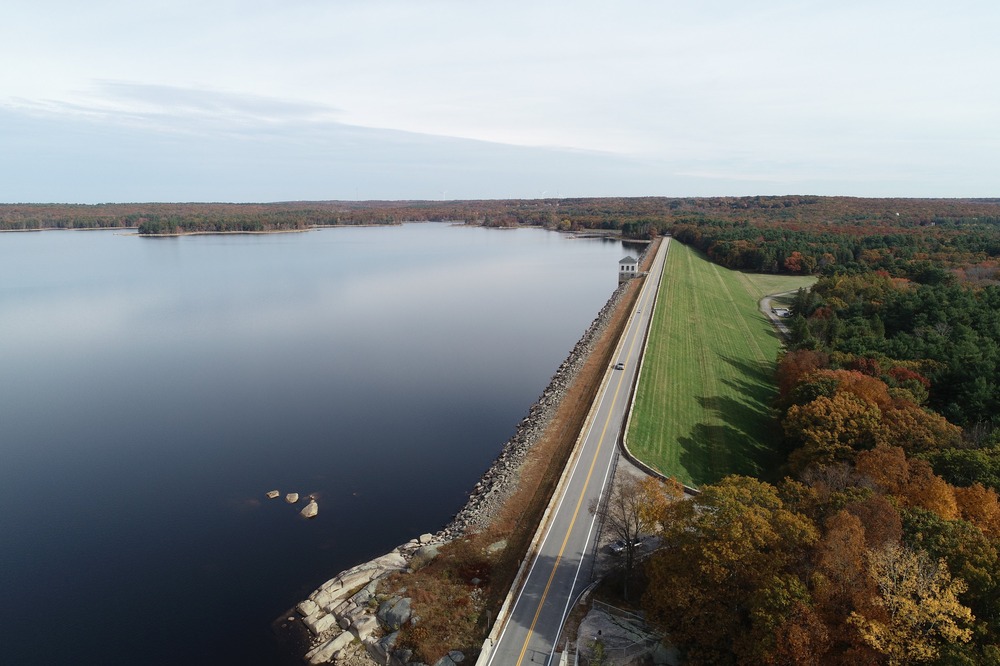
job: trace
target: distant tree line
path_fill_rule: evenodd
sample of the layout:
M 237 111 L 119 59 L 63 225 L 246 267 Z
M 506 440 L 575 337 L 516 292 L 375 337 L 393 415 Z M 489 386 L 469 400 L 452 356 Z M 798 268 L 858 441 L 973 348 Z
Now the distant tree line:
M 822 273 L 880 268 L 896 273 L 912 269 L 912 264 L 965 265 L 1000 255 L 1000 200 L 920 199 L 864 199 L 841 197 L 788 196 L 780 197 L 716 197 L 696 198 L 630 197 L 440 201 L 329 201 L 250 204 L 192 203 L 103 204 L 93 205 L 24 204 L 0 205 L 0 229 L 91 228 L 135 227 L 142 233 L 170 233 L 200 231 L 268 231 L 343 224 L 396 224 L 408 221 L 448 221 L 495 227 L 533 226 L 565 231 L 594 230 L 621 233 L 624 238 L 645 239 L 670 233 L 725 266 L 763 272 Z

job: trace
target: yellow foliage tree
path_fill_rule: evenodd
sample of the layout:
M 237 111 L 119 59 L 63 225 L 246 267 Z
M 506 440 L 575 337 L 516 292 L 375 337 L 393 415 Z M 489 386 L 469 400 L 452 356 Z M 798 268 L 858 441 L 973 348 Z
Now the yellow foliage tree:
M 790 408 L 784 422 L 785 434 L 800 447 L 790 455 L 789 462 L 793 468 L 800 471 L 812 464 L 823 466 L 846 460 L 852 460 L 856 451 L 870 449 L 884 442 L 886 438 L 881 422 L 881 412 L 875 404 L 866 401 L 851 393 L 838 393 L 831 397 L 821 396 L 804 405 L 796 405 Z
M 900 400 L 896 402 L 892 408 L 884 411 L 883 417 L 888 435 L 887 444 L 901 446 L 909 453 L 914 453 L 958 446 L 961 440 L 961 428 L 950 423 L 940 415 L 924 409 L 912 403 Z
M 890 665 L 900 666 L 931 661 L 939 656 L 944 645 L 971 640 L 972 632 L 968 626 L 974 619 L 969 608 L 963 605 L 957 597 L 967 589 L 963 580 L 952 578 L 943 560 L 934 563 L 927 555 L 895 544 L 888 544 L 883 548 L 870 551 L 866 558 L 868 573 L 879 589 L 876 605 L 879 611 L 864 615 L 854 611 L 847 621 L 857 628 L 865 643 L 887 658 Z

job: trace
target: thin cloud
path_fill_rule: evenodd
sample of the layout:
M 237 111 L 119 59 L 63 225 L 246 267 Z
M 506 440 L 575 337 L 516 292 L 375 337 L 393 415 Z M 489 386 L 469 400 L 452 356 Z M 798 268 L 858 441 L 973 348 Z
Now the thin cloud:
M 706 0 L 702 3 L 638 0 L 481 3 L 455 0 L 346 2 L 264 1 L 241 3 L 93 1 L 84 13 L 68 2 L 43 0 L 15 5 L 4 14 L 11 33 L 0 44 L 0 59 L 31 65 L 0 69 L 0 107 L 10 125 L 31 126 L 24 114 L 42 121 L 50 134 L 9 137 L 26 155 L 45 154 L 60 162 L 55 136 L 70 136 L 63 162 L 86 149 L 95 173 L 142 144 L 150 161 L 190 163 L 143 189 L 170 200 L 217 182 L 219 198 L 242 197 L 223 183 L 256 181 L 267 174 L 268 191 L 288 188 L 284 199 L 302 197 L 304 176 L 296 165 L 309 164 L 327 175 L 325 198 L 363 192 L 389 198 L 444 191 L 490 197 L 535 196 L 542 191 L 586 194 L 762 194 L 796 190 L 831 194 L 931 196 L 991 196 L 1000 180 L 994 157 L 1000 149 L 1000 88 L 990 85 L 989 66 L 1000 61 L 1000 43 L 991 32 L 1000 18 L 1000 5 L 987 0 L 960 0 L 957 5 L 891 0 L 879 3 Z M 0 155 L 0 169 L 16 173 L 22 159 L 10 152 Z M 73 137 L 87 131 L 100 133 L 104 141 L 88 143 Z M 362 172 L 380 183 L 355 185 Z M 359 163 L 353 173 L 340 166 L 350 159 Z M 429 174 L 443 182 L 427 188 Z M 79 191 L 76 180 L 61 186 Z

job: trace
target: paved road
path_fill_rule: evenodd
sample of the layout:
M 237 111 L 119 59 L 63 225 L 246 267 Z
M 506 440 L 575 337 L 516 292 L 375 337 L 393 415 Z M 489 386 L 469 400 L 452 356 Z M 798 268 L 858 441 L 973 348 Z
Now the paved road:
M 589 582 L 595 535 L 595 518 L 588 513 L 592 500 L 601 496 L 609 482 L 621 429 L 651 313 L 653 300 L 662 272 L 668 239 L 664 238 L 655 257 L 633 314 L 620 344 L 615 361 L 624 363 L 624 370 L 610 370 L 610 377 L 595 402 L 597 406 L 585 433 L 583 443 L 576 458 L 570 461 L 571 475 L 563 486 L 563 496 L 559 498 L 526 579 L 490 656 L 489 666 L 519 666 L 523 664 L 550 664 L 552 660 L 556 641 L 571 603 Z
M 772 307 L 772 300 L 776 298 L 790 295 L 796 293 L 796 290 L 767 295 L 760 300 L 758 305 L 761 312 L 767 316 L 778 331 L 786 341 L 790 338 L 791 334 L 787 324 L 789 320 L 784 319 L 773 312 Z

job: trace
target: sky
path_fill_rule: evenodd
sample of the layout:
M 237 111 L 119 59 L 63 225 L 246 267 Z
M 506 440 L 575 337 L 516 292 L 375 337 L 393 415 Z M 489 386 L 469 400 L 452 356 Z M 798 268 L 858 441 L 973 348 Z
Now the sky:
M 0 203 L 32 202 L 267 201 L 354 199 L 482 199 L 611 196 L 733 196 L 779 194 L 923 197 L 1000 197 L 1000 4 L 994 0 L 796 0 L 492 0 L 5 0 L 0 10 Z

